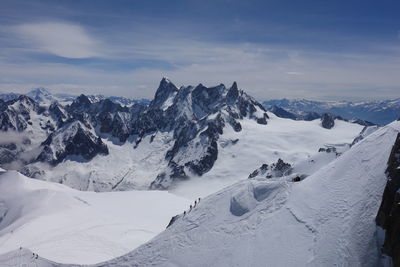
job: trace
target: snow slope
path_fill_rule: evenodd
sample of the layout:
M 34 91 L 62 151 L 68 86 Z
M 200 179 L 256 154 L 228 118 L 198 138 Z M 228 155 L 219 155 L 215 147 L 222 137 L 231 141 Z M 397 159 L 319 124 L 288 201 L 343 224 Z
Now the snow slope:
M 242 131 L 236 132 L 230 127 L 226 127 L 218 143 L 218 158 L 212 169 L 201 177 L 194 177 L 190 180 L 182 183 L 177 187 L 172 189 L 172 192 L 191 198 L 195 198 L 198 196 L 206 196 L 238 181 L 247 178 L 250 173 L 265 163 L 270 164 L 277 161 L 280 158 L 293 165 L 303 165 L 299 169 L 305 174 L 310 175 L 312 171 L 321 167 L 318 161 L 309 162 L 316 157 L 323 158 L 323 164 L 330 163 L 335 157 L 319 155 L 318 150 L 326 145 L 337 145 L 350 144 L 363 128 L 363 126 L 339 120 L 335 120 L 335 126 L 331 129 L 321 128 L 321 120 L 307 121 L 296 121 L 289 119 L 280 118 L 271 113 L 268 113 L 269 118 L 268 125 L 261 125 L 251 120 L 244 119 L 240 122 L 242 126 Z M 308 170 L 306 173 L 304 166 Z
M 400 122 L 395 122 L 371 134 L 340 157 L 301 182 L 295 183 L 284 180 L 261 180 L 251 179 L 239 182 L 202 200 L 196 208 L 186 216 L 177 220 L 173 225 L 148 243 L 122 257 L 95 266 L 286 266 L 377 266 L 379 254 L 377 246 L 375 218 L 386 182 L 385 170 L 391 149 L 400 128 Z
M 14 171 L 1 171 L 0 176 L 0 254 L 12 251 L 21 247 L 29 249 L 45 258 L 59 262 L 74 263 L 94 263 L 107 260 L 121 255 L 146 242 L 165 229 L 171 217 L 181 212 L 190 205 L 190 201 L 163 191 L 138 191 L 99 193 L 78 191 L 62 185 L 28 178 Z M 5 266 L 0 259 L 0 266 Z

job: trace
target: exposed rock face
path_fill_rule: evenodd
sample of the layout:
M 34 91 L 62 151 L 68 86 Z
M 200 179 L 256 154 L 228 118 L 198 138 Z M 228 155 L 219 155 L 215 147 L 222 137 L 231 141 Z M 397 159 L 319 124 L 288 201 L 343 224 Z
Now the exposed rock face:
M 372 126 L 365 126 L 360 133 L 353 141 L 351 145 L 352 146 L 359 142 L 365 138 L 369 135 L 374 132 L 380 128 L 379 126 L 374 125 Z
M 5 102 L 1 105 L 0 116 L 0 130 L 5 131 L 11 130 L 19 132 L 24 131 L 31 122 L 31 111 L 36 113 L 39 111 L 39 107 L 37 103 L 29 97 L 21 95 L 16 99 Z
M 79 120 L 87 127 L 93 127 L 99 129 L 99 134 L 104 133 L 109 134 L 114 137 L 118 138 L 121 142 L 125 142 L 129 135 L 131 135 L 133 131 L 133 124 L 143 109 L 143 106 L 137 105 L 130 107 L 124 107 L 119 104 L 115 103 L 108 99 L 103 99 L 97 102 L 92 103 L 86 95 L 81 95 L 69 106 L 66 107 L 66 108 L 73 120 Z
M 386 170 L 388 180 L 384 192 L 381 205 L 376 218 L 376 223 L 385 230 L 385 238 L 382 252 L 392 257 L 393 262 L 393 266 L 400 266 L 400 200 L 400 134 L 399 134 L 392 149 L 388 162 L 388 166 Z
M 334 120 L 335 120 L 334 116 L 333 116 L 329 114 L 325 113 L 325 115 L 324 113 L 321 119 L 321 123 L 322 127 L 326 129 L 330 129 L 334 127 L 335 123 Z
M 108 154 L 108 149 L 99 136 L 98 138 L 87 129 L 79 122 L 77 121 L 66 125 L 57 131 L 53 133 L 42 143 L 43 149 L 36 160 L 48 162 L 54 165 L 58 164 L 68 156 L 74 156 L 72 155 L 80 156 L 85 160 L 89 160 L 98 154 Z
M 287 118 L 295 120 L 299 119 L 299 118 L 296 114 L 289 112 L 282 108 L 275 105 L 267 109 L 277 116 L 281 118 Z
M 330 146 L 323 148 L 319 148 L 318 152 L 323 152 L 330 153 L 334 152 L 332 153 L 337 153 L 337 151 L 336 147 Z
M 277 162 L 270 165 L 266 164 L 263 164 L 262 166 L 251 173 L 248 178 L 254 178 L 258 176 L 266 178 L 282 177 L 283 176 L 291 174 L 292 170 L 292 166 L 288 163 L 284 162 L 283 160 L 279 158 Z
M 304 115 L 303 119 L 306 121 L 311 121 L 316 119 L 321 118 L 321 115 L 315 112 L 308 112 L 308 113 Z
M 16 160 L 17 158 L 17 154 L 15 150 L 10 149 L 3 147 L 0 146 L 0 163 L 3 164 L 7 164 L 12 162 Z
M 161 81 L 159 87 L 156 92 L 155 97 L 150 103 L 149 106 L 150 109 L 166 109 L 175 96 L 178 91 L 178 88 L 170 81 L 166 78 L 164 77 Z

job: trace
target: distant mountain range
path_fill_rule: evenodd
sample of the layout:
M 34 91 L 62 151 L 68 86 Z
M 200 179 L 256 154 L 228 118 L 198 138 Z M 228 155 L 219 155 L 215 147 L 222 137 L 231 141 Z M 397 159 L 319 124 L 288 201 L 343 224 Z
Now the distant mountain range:
M 25 94 L 23 94 L 29 97 L 37 102 L 42 105 L 49 105 L 53 102 L 56 101 L 62 104 L 71 104 L 79 95 L 75 95 L 63 93 L 57 93 L 53 94 L 46 88 L 41 87 L 32 90 Z M 126 106 L 130 106 L 138 103 L 143 104 L 147 104 L 151 101 L 147 99 L 137 99 L 118 96 L 106 96 L 98 94 L 99 95 L 87 95 L 88 99 L 92 102 L 98 102 L 101 100 L 108 99 L 115 103 L 117 103 Z M 0 93 L 0 99 L 7 101 L 16 99 L 22 94 L 13 93 Z
M 264 101 L 263 104 L 267 109 L 276 108 L 274 107 L 282 108 L 289 113 L 285 115 L 294 118 L 303 118 L 316 113 L 320 114 L 329 113 L 348 119 L 360 119 L 380 125 L 385 125 L 395 120 L 400 117 L 400 98 L 396 98 L 398 99 L 375 101 L 354 102 L 346 101 L 315 101 L 303 99 L 297 99 L 293 100 L 285 99 L 276 99 Z
M 46 89 L 39 88 L 13 99 L 15 94 L 2 95 L 8 101 L 0 100 L 0 129 L 4 140 L 0 140 L 0 165 L 7 169 L 17 169 L 29 176 L 59 182 L 81 190 L 109 191 L 119 189 L 123 190 L 137 188 L 167 189 L 176 182 L 208 174 L 213 168 L 216 161 L 225 156 L 221 151 L 234 150 L 249 142 L 257 145 L 249 153 L 258 153 L 260 142 L 266 142 L 258 161 L 249 161 L 249 166 L 236 171 L 233 176 L 246 177 L 270 155 L 270 162 L 276 162 L 281 156 L 292 163 L 299 158 L 284 157 L 298 144 L 288 143 L 282 134 L 262 141 L 258 140 L 269 129 L 277 128 L 281 132 L 291 127 L 295 127 L 305 139 L 312 135 L 326 135 L 322 141 L 309 140 L 306 150 L 313 148 L 306 155 L 317 153 L 319 148 L 325 144 L 336 142 L 336 135 L 345 136 L 346 143 L 350 143 L 367 123 L 360 121 L 348 121 L 330 114 L 319 115 L 309 119 L 306 124 L 289 121 L 274 116 L 272 126 L 266 127 L 270 120 L 267 110 L 257 101 L 239 88 L 235 82 L 230 88 L 222 84 L 212 87 L 201 85 L 176 87 L 169 79 L 163 78 L 157 90 L 154 99 L 150 101 L 129 99 L 120 97 L 58 95 L 49 93 Z M 284 144 L 285 149 L 274 148 L 279 144 Z M 246 154 L 237 150 L 236 155 Z M 227 158 L 228 162 L 237 156 Z M 248 137 L 248 133 L 253 134 L 253 138 Z M 225 176 L 220 173 L 212 176 Z M 328 134 L 325 130 L 330 130 L 332 134 Z M 84 165 L 88 167 L 80 169 Z
M 357 102 L 345 101 L 318 101 L 303 99 L 276 99 L 266 100 L 261 103 L 265 108 L 280 117 L 298 120 L 311 120 L 321 118 L 324 113 L 328 113 L 332 115 L 339 116 L 348 120 L 358 120 L 366 121 L 367 125 L 372 124 L 385 125 L 395 120 L 400 117 L 400 98 L 395 99 L 374 101 L 361 101 Z M 41 105 L 49 105 L 55 101 L 64 105 L 70 104 L 76 99 L 77 95 L 58 93 L 52 94 L 47 88 L 36 88 L 25 94 L 27 96 L 34 100 Z M 150 99 L 138 99 L 119 96 L 106 96 L 98 94 L 99 95 L 86 95 L 89 100 L 93 103 L 106 99 L 123 106 L 131 106 L 135 104 L 141 104 L 146 105 L 150 103 Z M 22 94 L 12 93 L 1 93 L 0 99 L 6 101 L 12 100 L 17 98 Z

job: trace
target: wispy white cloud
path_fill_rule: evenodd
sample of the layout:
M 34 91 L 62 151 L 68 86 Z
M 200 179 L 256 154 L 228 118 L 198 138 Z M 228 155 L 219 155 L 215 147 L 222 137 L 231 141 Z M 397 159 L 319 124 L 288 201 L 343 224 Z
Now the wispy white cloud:
M 31 23 L 19 25 L 14 27 L 16 35 L 23 41 L 26 46 L 36 49 L 41 52 L 48 53 L 58 56 L 68 58 L 89 58 L 98 56 L 96 45 L 96 40 L 85 31 L 81 26 L 67 23 L 53 22 L 48 22 L 44 23 Z
M 28 37 L 34 34 L 23 47 L 10 49 L 5 52 L 0 52 L 0 91 L 25 91 L 37 86 L 44 86 L 59 91 L 65 91 L 77 93 L 99 93 L 109 95 L 123 95 L 131 97 L 152 97 L 161 77 L 168 76 L 178 85 L 199 84 L 214 85 L 222 82 L 229 86 L 234 80 L 244 89 L 259 99 L 289 97 L 301 97 L 321 99 L 389 98 L 398 96 L 400 77 L 397 73 L 400 60 L 397 53 L 384 46 L 376 47 L 376 53 L 335 52 L 325 53 L 275 45 L 248 43 L 226 43 L 192 39 L 187 36 L 172 35 L 147 30 L 107 33 L 89 32 L 80 26 L 64 23 L 41 23 L 39 24 L 24 24 L 16 27 L 20 36 Z M 33 42 L 38 52 L 73 58 L 97 57 L 101 60 L 76 63 L 58 61 L 58 63 L 42 61 L 35 59 L 18 62 L 15 58 L 23 55 Z M 156 62 L 141 65 L 142 60 Z M 50 39 L 46 33 L 54 34 Z M 109 69 L 108 64 L 117 66 Z M 38 25 L 44 25 L 42 31 Z M 56 39 L 59 32 L 61 39 Z M 5 57 L 3 61 L 1 55 Z
M 162 76 L 167 76 L 175 82 L 177 86 L 202 83 L 209 86 L 221 83 L 229 85 L 234 81 L 238 82 L 240 87 L 259 99 L 288 97 L 286 98 L 301 97 L 317 99 L 373 99 L 398 97 L 398 84 L 400 84 L 400 76 L 396 74 L 398 70 L 398 58 L 382 57 L 378 59 L 374 56 L 339 53 L 325 54 L 290 50 L 282 48 L 266 47 L 248 44 L 229 46 L 212 43 L 199 43 L 177 40 L 177 42 L 168 47 L 163 44 L 158 47 L 153 44 L 147 48 L 143 46 L 137 55 L 133 52 L 127 53 L 127 60 L 136 58 L 148 53 L 156 60 L 160 55 L 163 60 L 171 63 L 174 67 L 167 67 L 153 66 L 121 70 L 104 70 L 95 65 L 88 66 L 53 63 L 0 64 L 0 91 L 7 91 L 25 90 L 38 86 L 45 86 L 58 91 L 65 91 L 77 93 L 99 93 L 109 95 L 122 95 L 132 97 L 153 97 L 158 83 Z M 163 49 L 169 53 L 162 53 Z

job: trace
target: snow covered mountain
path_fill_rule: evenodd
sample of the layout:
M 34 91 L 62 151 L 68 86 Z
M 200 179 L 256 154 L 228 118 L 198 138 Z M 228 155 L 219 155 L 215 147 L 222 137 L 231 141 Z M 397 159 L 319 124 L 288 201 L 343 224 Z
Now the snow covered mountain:
M 255 176 L 238 182 L 220 191 L 200 200 L 192 209 L 178 215 L 168 228 L 145 244 L 120 257 L 92 266 L 332 266 L 379 266 L 381 258 L 379 240 L 383 239 L 390 243 L 390 237 L 379 232 L 375 223 L 385 186 L 393 188 L 385 173 L 389 168 L 391 179 L 397 177 L 400 122 L 395 122 L 374 132 L 354 145 L 342 155 L 304 179 L 295 179 L 287 172 L 274 177 Z M 64 266 L 31 252 L 24 248 L 8 252 L 0 257 L 0 263 L 4 265 L 16 263 L 24 264 L 33 263 L 37 266 Z M 0 181 L 11 183 L 16 180 L 6 178 L 10 173 L 0 176 Z M 282 166 L 289 167 L 280 161 L 273 167 Z M 385 193 L 390 193 L 393 189 L 387 189 Z M 393 227 L 392 222 L 386 225 Z
M 47 106 L 56 101 L 64 105 L 70 104 L 76 99 L 77 95 L 68 94 L 64 93 L 56 93 L 54 94 L 49 91 L 51 90 L 41 87 L 40 88 L 36 88 L 23 95 L 28 96 L 39 104 Z M 150 101 L 147 99 L 134 99 L 125 97 L 117 96 L 92 95 L 91 95 L 86 96 L 89 98 L 91 102 L 98 102 L 102 100 L 108 99 L 115 103 L 121 104 L 123 106 L 131 106 L 135 104 L 140 104 L 147 105 Z M 0 101 L 8 101 L 13 100 L 18 98 L 22 94 L 10 93 L 2 93 L 0 96 Z
M 346 101 L 315 101 L 303 99 L 297 99 L 293 100 L 285 99 L 277 99 L 264 101 L 263 104 L 267 109 L 273 108 L 275 106 L 283 109 L 292 114 L 289 116 L 299 116 L 300 118 L 310 114 L 310 112 L 315 112 L 320 114 L 327 113 L 331 113 L 347 119 L 352 119 L 356 118 L 372 122 L 379 125 L 385 125 L 397 119 L 400 115 L 400 98 L 396 99 L 377 101 L 352 102 Z
M 52 95 L 47 89 L 43 88 L 36 88 L 27 93 L 26 96 L 30 97 L 32 99 L 40 104 L 47 105 L 48 105 L 55 101 L 59 100 L 59 99 Z
M 22 137 L 28 139 L 30 143 L 26 145 L 17 145 L 11 141 L 3 140 L 0 149 L 0 164 L 7 169 L 17 169 L 31 177 L 62 183 L 81 190 L 103 191 L 137 189 L 173 189 L 177 182 L 192 186 L 184 181 L 198 181 L 201 176 L 201 187 L 208 186 L 213 189 L 204 188 L 206 194 L 246 177 L 262 164 L 271 164 L 280 158 L 293 165 L 311 158 L 324 158 L 323 162 L 334 157 L 319 157 L 319 149 L 325 146 L 350 144 L 363 128 L 360 124 L 349 122 L 327 115 L 313 121 L 295 121 L 280 118 L 266 111 L 261 104 L 237 87 L 236 83 L 227 88 L 223 84 L 213 87 L 206 87 L 202 85 L 177 88 L 172 82 L 164 78 L 149 105 L 137 104 L 129 107 L 115 103 L 108 99 L 92 101 L 85 95 L 78 96 L 69 106 L 54 102 L 45 108 L 26 96 L 2 103 L 3 118 L 0 122 L 0 129 L 8 133 L 12 130 Z
M 273 113 L 277 116 L 281 118 L 286 118 L 296 120 L 302 120 L 309 121 L 317 119 L 321 119 L 323 127 L 333 127 L 334 122 L 331 122 L 335 119 L 357 123 L 361 125 L 368 126 L 373 126 L 377 124 L 364 120 L 356 118 L 350 119 L 346 119 L 340 116 L 329 113 L 319 113 L 312 111 L 308 112 L 300 111 L 302 112 L 296 111 L 290 112 L 275 105 L 265 108 L 269 111 Z

